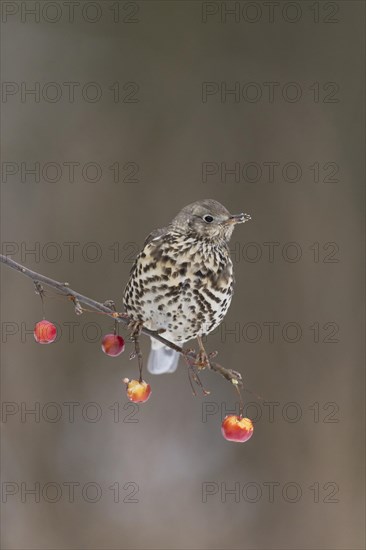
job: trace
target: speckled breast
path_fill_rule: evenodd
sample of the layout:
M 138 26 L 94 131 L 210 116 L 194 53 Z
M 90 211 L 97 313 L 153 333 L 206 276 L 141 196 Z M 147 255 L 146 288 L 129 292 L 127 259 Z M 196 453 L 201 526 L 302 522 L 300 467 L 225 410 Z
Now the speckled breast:
M 174 342 L 185 342 L 199 335 L 208 334 L 220 324 L 229 307 L 233 292 L 233 268 L 226 243 L 212 244 L 211 241 L 169 233 L 151 240 L 144 248 L 137 258 L 131 272 L 130 278 L 124 293 L 125 312 L 135 320 L 142 320 L 147 328 L 152 330 L 165 329 L 164 337 Z

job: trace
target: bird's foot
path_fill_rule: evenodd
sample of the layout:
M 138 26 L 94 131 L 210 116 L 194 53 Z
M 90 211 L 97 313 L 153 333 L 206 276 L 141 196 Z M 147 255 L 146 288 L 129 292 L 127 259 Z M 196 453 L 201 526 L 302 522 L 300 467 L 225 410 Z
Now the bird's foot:
M 200 350 L 196 355 L 195 362 L 194 360 L 194 365 L 200 370 L 202 370 L 210 366 L 209 356 L 205 350 Z
M 131 330 L 130 336 L 130 340 L 135 341 L 138 339 L 141 333 L 143 327 L 143 323 L 141 320 L 137 321 L 132 320 L 128 325 L 128 329 Z
M 207 353 L 204 347 L 202 339 L 200 336 L 197 336 L 197 340 L 199 345 L 199 350 L 196 354 L 194 365 L 200 370 L 207 368 L 211 368 L 211 366 L 210 361 L 217 356 L 218 352 L 216 351 L 212 351 L 214 352 Z
M 208 353 L 204 350 L 200 350 L 196 355 L 195 365 L 201 370 L 207 368 L 211 368 L 211 363 L 210 365 L 211 360 L 215 358 L 218 354 L 218 352 L 216 351 L 210 352 Z
M 196 392 L 194 387 L 194 383 L 199 386 L 204 396 L 205 395 L 209 395 L 210 391 L 206 390 L 203 385 L 199 377 L 197 369 L 198 365 L 196 363 L 196 359 L 197 355 L 194 349 L 190 348 L 183 350 L 183 354 L 187 364 L 188 368 L 188 376 L 192 391 L 193 396 L 196 396 Z

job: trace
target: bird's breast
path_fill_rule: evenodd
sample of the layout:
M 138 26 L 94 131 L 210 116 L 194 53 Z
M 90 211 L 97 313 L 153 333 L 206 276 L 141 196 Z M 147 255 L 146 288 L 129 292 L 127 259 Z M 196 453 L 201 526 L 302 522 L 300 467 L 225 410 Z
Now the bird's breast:
M 165 328 L 174 342 L 183 342 L 195 337 L 199 333 L 206 334 L 215 328 L 222 320 L 230 304 L 232 294 L 233 276 L 233 266 L 227 250 L 219 246 L 211 246 L 207 243 L 187 237 L 183 239 L 173 238 L 157 238 L 148 243 L 138 257 L 131 274 L 130 280 L 125 290 L 124 301 L 127 313 L 144 321 L 145 325 L 154 330 Z

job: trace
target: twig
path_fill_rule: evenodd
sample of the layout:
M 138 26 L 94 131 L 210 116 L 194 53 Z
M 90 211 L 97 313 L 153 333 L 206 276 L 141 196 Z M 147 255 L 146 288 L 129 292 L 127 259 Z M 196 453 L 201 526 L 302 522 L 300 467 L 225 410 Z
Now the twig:
M 83 304 L 97 311 L 104 313 L 108 315 L 117 321 L 128 325 L 134 321 L 125 314 L 116 312 L 114 308 L 90 298 L 71 289 L 66 282 L 62 283 L 27 268 L 4 255 L 0 255 L 0 261 L 9 267 L 21 273 L 35 282 L 42 283 L 47 286 L 55 289 L 61 294 L 66 296 L 74 303 L 77 313 L 80 314 L 80 304 Z M 197 357 L 194 352 L 187 352 L 181 347 L 165 339 L 159 332 L 150 330 L 145 327 L 141 327 L 141 333 L 156 339 L 168 347 L 187 357 L 194 359 Z M 227 369 L 216 363 L 210 362 L 208 369 L 216 372 L 232 383 L 237 386 L 242 386 L 242 379 L 240 373 L 230 369 Z

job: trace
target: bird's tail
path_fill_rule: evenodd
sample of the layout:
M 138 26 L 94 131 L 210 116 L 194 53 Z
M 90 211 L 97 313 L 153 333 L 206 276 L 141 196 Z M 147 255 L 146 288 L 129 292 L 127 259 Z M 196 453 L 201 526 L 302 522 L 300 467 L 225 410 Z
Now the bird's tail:
M 177 369 L 179 358 L 179 353 L 161 343 L 154 338 L 151 338 L 151 349 L 150 354 L 148 359 L 147 368 L 150 373 L 156 374 L 173 373 Z

